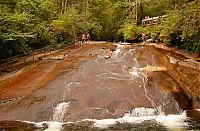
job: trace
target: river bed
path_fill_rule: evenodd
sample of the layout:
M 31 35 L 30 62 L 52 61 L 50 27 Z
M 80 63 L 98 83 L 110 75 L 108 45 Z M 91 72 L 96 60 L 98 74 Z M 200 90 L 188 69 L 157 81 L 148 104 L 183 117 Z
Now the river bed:
M 79 46 L 67 55 L 66 59 L 61 61 L 49 61 L 38 65 L 34 67 L 35 71 L 32 70 L 33 74 L 30 73 L 33 77 L 18 86 L 11 85 L 9 89 L 21 89 L 11 93 L 4 91 L 4 95 L 1 91 L 0 118 L 0 129 L 17 130 L 100 130 L 187 130 L 200 129 L 200 125 L 199 121 L 200 115 L 199 110 L 200 108 L 198 99 L 199 97 L 200 77 L 198 68 L 191 67 L 186 56 L 167 50 L 148 45 L 134 45 L 127 43 L 99 43 Z M 44 82 L 47 77 L 53 75 L 48 79 L 48 83 L 39 84 L 38 87 L 33 89 L 39 82 L 42 83 L 40 76 Z M 53 73 L 50 71 L 55 69 L 59 71 Z M 33 76 L 36 71 L 38 75 Z M 113 50 L 110 54 L 109 50 Z

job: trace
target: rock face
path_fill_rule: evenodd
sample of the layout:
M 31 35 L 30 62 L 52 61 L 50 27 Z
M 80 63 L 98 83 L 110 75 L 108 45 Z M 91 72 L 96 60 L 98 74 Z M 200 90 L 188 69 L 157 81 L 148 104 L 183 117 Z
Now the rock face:
M 62 55 L 53 56 L 43 57 L 38 58 L 41 60 L 63 60 L 68 56 L 64 54 L 60 54 Z
M 148 45 L 130 45 L 98 44 L 96 45 L 88 44 L 75 49 L 69 53 L 65 59 L 58 61 L 40 61 L 19 73 L 13 77 L 4 80 L 0 82 L 0 96 L 1 102 L 0 107 L 0 120 L 26 120 L 38 122 L 43 121 L 58 121 L 62 122 L 73 121 L 80 121 L 84 119 L 106 119 L 123 117 L 127 113 L 136 109 L 147 108 L 154 111 L 159 115 L 164 112 L 165 115 L 174 114 L 178 114 L 184 110 L 189 110 L 199 108 L 200 88 L 200 75 L 198 67 L 198 63 L 193 62 L 188 60 L 188 57 L 172 51 Z M 116 48 L 109 59 L 105 59 L 108 49 Z M 135 116 L 146 115 L 144 112 L 137 112 Z M 148 116 L 149 112 L 145 110 Z
M 163 67 L 149 66 L 148 67 L 140 68 L 140 71 L 147 72 L 154 72 L 160 71 L 164 71 L 168 70 L 164 67 Z
M 192 100 L 192 99 L 189 93 L 186 93 L 183 89 L 183 88 L 180 83 L 173 78 L 173 76 L 170 76 L 169 72 L 165 71 L 158 71 L 156 72 L 152 72 L 148 74 L 149 83 L 153 85 L 157 86 L 167 91 L 167 92 L 171 93 L 174 98 L 178 103 L 180 107 L 184 110 L 189 110 L 193 109 Z
M 14 121 L 1 121 L 0 124 L 0 129 L 5 130 L 14 130 L 12 131 L 16 130 L 14 131 L 21 130 L 23 131 L 28 130 L 43 130 L 46 128 L 39 128 L 34 125 L 35 124 L 24 123 L 26 122 Z
M 141 69 L 148 74 L 149 81 L 150 83 L 158 86 L 168 90 L 171 92 L 177 101 L 180 101 L 180 104 L 183 109 L 196 109 L 200 108 L 200 88 L 199 90 L 200 84 L 200 64 L 196 59 L 194 55 L 189 55 L 191 54 L 184 51 L 184 52 L 177 49 L 171 48 L 166 47 L 166 46 L 154 44 L 146 45 L 148 46 L 153 46 L 159 49 L 160 55 L 155 55 L 154 65 L 154 66 L 148 66 Z M 148 49 L 143 52 L 140 53 L 144 55 L 142 56 L 144 57 L 146 53 L 146 61 L 148 58 Z M 142 57 L 140 56 L 137 58 L 141 59 Z M 156 65 L 162 66 L 160 67 L 155 66 Z M 155 52 L 157 51 L 153 51 L 151 52 Z

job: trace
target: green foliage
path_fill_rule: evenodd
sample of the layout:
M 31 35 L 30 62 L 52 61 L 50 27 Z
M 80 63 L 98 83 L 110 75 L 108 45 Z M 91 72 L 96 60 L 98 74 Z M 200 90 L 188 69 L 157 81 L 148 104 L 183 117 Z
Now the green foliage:
M 58 5 L 53 2 L 54 1 L 48 0 L 44 0 L 46 1 L 41 2 L 39 6 L 38 5 L 38 10 L 39 18 L 43 19 L 41 20 L 45 20 L 49 22 L 50 22 L 55 19 L 57 19 L 58 15 L 57 17 L 58 11 L 58 7 L 59 9 Z
M 33 28 L 33 26 L 34 25 L 30 24 L 32 16 L 29 14 L 24 12 L 20 14 L 16 13 L 13 13 L 15 14 L 9 13 L 1 14 L 0 21 L 0 37 L 1 41 L 0 45 L 2 50 L 1 49 L 2 54 L 1 56 L 2 58 L 16 54 L 25 53 L 29 51 L 30 49 L 27 44 L 26 42 L 30 39 L 34 38 L 36 36 L 31 32 L 30 28 Z
M 123 34 L 125 42 L 127 40 L 133 40 L 138 38 L 139 34 L 142 34 L 140 33 L 144 32 L 144 28 L 140 26 L 136 26 L 136 24 L 128 23 L 130 24 L 125 23 L 122 27 L 121 30 L 118 31 L 121 32 Z
M 169 38 L 169 44 L 174 45 L 180 48 L 187 49 L 187 50 L 196 52 L 199 56 L 200 54 L 200 45 L 199 47 L 200 39 L 200 10 L 199 8 L 200 4 L 198 1 L 195 1 L 184 4 L 182 7 L 182 9 L 173 10 L 169 13 L 167 21 L 164 22 L 160 25 L 158 26 L 163 27 L 161 33 L 171 36 Z
M 127 39 L 132 39 L 136 37 L 134 36 L 138 36 L 138 33 L 145 32 L 146 34 L 150 34 L 151 38 L 155 41 L 158 39 L 160 39 L 159 35 L 166 36 L 161 39 L 165 42 L 170 45 L 179 47 L 180 48 L 195 52 L 199 55 L 200 55 L 200 2 L 199 0 L 178 0 L 180 1 L 174 0 L 150 0 L 146 1 L 139 1 L 140 3 L 140 7 L 139 4 L 137 8 L 138 14 L 137 12 L 138 21 L 135 21 L 135 17 L 129 17 L 133 15 L 131 12 L 133 12 L 134 12 L 135 8 L 129 6 L 128 8 L 133 8 L 132 11 L 127 11 L 129 12 L 127 16 L 123 25 L 120 30 L 123 34 L 126 40 Z M 135 26 L 135 23 L 140 24 L 141 19 L 144 19 L 144 16 L 148 16 L 153 17 L 158 16 L 161 15 L 166 15 L 168 16 L 166 20 L 161 20 L 160 24 L 149 27 L 145 27 L 143 28 L 139 26 Z
M 70 11 L 71 9 L 70 13 L 63 16 L 58 19 L 53 21 L 52 24 L 52 28 L 54 33 L 54 37 L 56 37 L 53 39 L 57 41 L 55 42 L 72 42 L 76 36 L 75 31 L 76 31 L 75 26 L 76 21 L 78 16 L 77 12 L 75 8 L 71 8 Z
M 200 14 L 199 10 L 200 4 L 199 0 L 137 0 L 137 5 L 135 0 L 60 0 L 0 0 L 0 59 L 12 56 L 18 54 L 28 53 L 32 50 L 45 47 L 49 48 L 54 47 L 56 48 L 65 43 L 72 43 L 84 33 L 89 32 L 93 40 L 129 40 L 138 38 L 142 31 L 149 35 L 155 40 L 159 38 L 159 34 L 163 34 L 169 36 L 164 42 L 183 48 L 199 53 L 200 49 Z M 158 25 L 145 28 L 141 26 L 141 21 L 147 16 L 154 17 L 152 16 L 164 15 L 168 15 L 167 20 L 163 21 Z

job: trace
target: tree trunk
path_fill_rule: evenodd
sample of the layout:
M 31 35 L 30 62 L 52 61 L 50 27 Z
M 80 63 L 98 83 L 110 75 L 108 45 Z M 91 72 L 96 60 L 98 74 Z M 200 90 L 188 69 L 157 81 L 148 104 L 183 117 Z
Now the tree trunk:
M 64 6 L 65 4 L 64 9 L 64 13 L 67 13 L 67 8 L 68 0 L 65 0 L 65 2 Z
M 64 12 L 64 6 L 65 0 L 62 0 L 61 12 L 61 16 L 63 16 Z

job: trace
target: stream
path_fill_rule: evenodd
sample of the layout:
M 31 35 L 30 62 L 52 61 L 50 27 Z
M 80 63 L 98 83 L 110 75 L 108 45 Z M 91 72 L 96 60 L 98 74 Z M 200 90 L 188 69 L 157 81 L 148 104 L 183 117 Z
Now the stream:
M 189 58 L 179 54 L 152 46 L 142 45 L 133 45 L 126 43 L 112 43 L 115 48 L 110 58 L 105 58 L 108 54 L 108 49 L 104 48 L 92 48 L 86 52 L 87 58 L 77 64 L 71 69 L 63 71 L 53 80 L 41 88 L 31 93 L 31 95 L 19 97 L 11 102 L 0 103 L 0 130 L 34 130 L 38 131 L 42 130 L 49 131 L 76 130 L 164 130 L 177 130 L 181 131 L 192 130 L 200 130 L 200 110 L 193 106 L 192 98 L 187 92 L 190 83 L 183 83 L 189 76 L 194 82 L 199 83 L 198 77 L 194 75 L 195 70 L 181 64 Z

